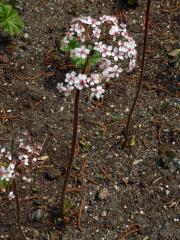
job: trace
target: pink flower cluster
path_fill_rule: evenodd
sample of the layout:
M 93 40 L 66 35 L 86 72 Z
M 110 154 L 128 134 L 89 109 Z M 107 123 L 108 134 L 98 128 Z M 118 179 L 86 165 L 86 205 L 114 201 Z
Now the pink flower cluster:
M 57 88 L 61 93 L 62 91 L 66 97 L 76 88 L 80 90 L 84 88 L 90 88 L 91 92 L 91 97 L 99 98 L 103 96 L 104 90 L 104 83 L 111 79 L 116 78 L 120 76 L 124 69 L 128 71 L 132 71 L 136 65 L 137 53 L 136 48 L 136 44 L 133 38 L 129 36 L 125 24 L 119 24 L 118 19 L 114 16 L 110 16 L 104 15 L 97 20 L 89 16 L 85 17 L 83 16 L 73 19 L 72 23 L 69 30 L 66 34 L 62 41 L 62 45 L 66 48 L 72 39 L 76 39 L 79 43 L 80 46 L 72 49 L 70 49 L 70 58 L 79 58 L 86 59 L 94 51 L 98 52 L 101 57 L 100 61 L 97 62 L 95 72 L 90 74 L 76 74 L 73 70 L 71 73 L 67 73 L 66 76 L 65 83 L 58 83 Z M 91 81 L 92 75 L 95 81 Z M 91 67 L 91 72 L 95 70 Z M 98 74 L 97 71 L 97 66 L 98 68 Z
M 37 156 L 39 151 L 39 147 L 37 146 L 33 146 L 29 144 L 30 139 L 30 135 L 26 130 L 23 134 L 23 138 L 18 138 L 13 145 L 14 149 L 10 152 L 7 148 L 3 147 L 0 146 L 0 182 L 2 181 L 9 182 L 16 177 L 20 175 L 20 171 L 19 170 L 24 168 L 25 170 L 25 174 L 29 173 L 28 172 L 27 167 L 32 164 L 33 165 L 37 160 Z M 28 178 L 25 176 L 23 176 L 22 179 L 27 182 L 30 182 L 30 178 Z M 5 191 L 5 189 L 0 187 L 0 191 Z M 9 198 L 13 198 L 13 196 L 11 192 Z
M 99 74 L 95 73 L 90 74 L 89 76 L 86 74 L 80 74 L 76 75 L 76 74 L 73 70 L 71 73 L 67 73 L 66 76 L 65 81 L 65 85 L 62 83 L 58 83 L 57 85 L 57 89 L 58 89 L 60 93 L 64 93 L 65 96 L 69 96 L 74 89 L 82 90 L 84 88 L 90 88 L 91 90 L 91 98 L 97 97 L 95 98 L 100 99 L 105 91 L 101 85 L 99 85 L 100 81 L 100 77 Z

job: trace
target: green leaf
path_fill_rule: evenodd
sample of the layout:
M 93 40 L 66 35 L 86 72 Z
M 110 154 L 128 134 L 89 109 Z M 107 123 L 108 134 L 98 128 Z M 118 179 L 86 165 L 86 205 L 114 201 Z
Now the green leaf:
M 68 45 L 68 46 L 70 49 L 74 49 L 80 47 L 80 43 L 76 38 L 72 38 L 74 39 L 71 39 Z
M 80 42 L 75 38 L 74 38 L 70 40 L 68 44 L 69 45 L 65 45 L 63 42 L 63 40 L 61 41 L 61 45 L 60 50 L 65 52 L 69 52 L 69 51 L 74 49 L 80 47 Z
M 69 199 L 65 199 L 64 208 L 66 212 L 69 212 L 72 208 L 72 203 L 70 199 L 68 198 Z
M 24 23 L 22 19 L 18 14 L 17 12 L 11 5 L 0 3 L 0 26 L 2 27 L 3 31 L 11 35 L 17 35 L 22 32 L 22 31 L 24 27 Z
M 94 52 L 94 53 L 90 59 L 90 65 L 93 66 L 98 63 L 101 59 L 102 57 L 100 53 L 101 52 L 95 51 Z
M 78 67 L 80 68 L 84 66 L 86 62 L 86 59 L 78 57 L 71 57 L 72 62 Z
M 96 50 L 90 59 L 90 66 L 93 66 L 98 63 L 101 59 L 101 54 L 97 51 Z M 86 59 L 78 57 L 71 57 L 72 62 L 78 67 L 81 68 L 85 65 L 86 61 Z
M 38 188 L 37 190 L 36 186 L 32 186 L 31 189 L 32 194 L 33 193 L 37 193 L 38 192 Z
M 4 180 L 0 180 L 0 189 L 4 189 L 8 188 L 8 187 L 10 183 L 9 181 Z

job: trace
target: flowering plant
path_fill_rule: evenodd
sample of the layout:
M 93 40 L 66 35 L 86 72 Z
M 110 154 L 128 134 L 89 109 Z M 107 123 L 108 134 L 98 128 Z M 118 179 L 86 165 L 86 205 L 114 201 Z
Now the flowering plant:
M 136 44 L 132 37 L 130 37 L 126 29 L 126 25 L 122 23 L 120 25 L 116 17 L 104 15 L 97 20 L 89 16 L 87 17 L 80 17 L 73 19 L 69 30 L 65 35 L 61 42 L 60 50 L 68 53 L 71 61 L 74 63 L 77 69 L 84 67 L 88 60 L 88 70 L 84 74 L 73 71 L 66 74 L 65 83 L 58 83 L 56 88 L 66 96 L 67 96 L 75 89 L 81 90 L 85 88 L 89 88 L 91 92 L 91 98 L 95 97 L 98 99 L 102 97 L 105 91 L 104 86 L 105 83 L 114 78 L 119 77 L 123 70 L 132 71 L 136 64 L 137 53 L 136 49 Z
M 31 140 L 30 134 L 27 131 L 23 132 L 23 138 L 18 138 L 14 141 L 12 143 L 10 150 L 0 146 L 0 192 L 2 191 L 4 192 L 12 183 L 13 187 L 13 191 L 9 191 L 9 199 L 11 200 L 15 198 L 16 205 L 17 221 L 19 231 L 23 239 L 23 240 L 27 240 L 27 239 L 21 226 L 21 203 L 19 197 L 18 185 L 16 179 L 18 176 L 22 176 L 22 180 L 26 182 L 31 182 L 31 178 L 28 178 L 27 175 L 30 171 L 31 170 L 27 167 L 33 166 L 37 159 L 36 156 L 39 155 L 39 150 L 42 148 L 37 145 L 32 145 L 30 144 Z
M 31 138 L 28 132 L 26 130 L 23 134 L 24 138 L 19 138 L 14 141 L 10 150 L 0 146 L 0 191 L 5 191 L 12 181 L 14 179 L 17 177 L 21 176 L 23 181 L 27 182 L 31 182 L 31 178 L 28 178 L 27 175 L 29 172 L 29 167 L 34 165 L 37 159 L 36 156 L 38 155 L 38 151 L 39 147 L 37 146 L 33 146 L 29 144 Z M 10 199 L 14 198 L 14 195 L 12 191 L 8 194 Z
M 62 217 L 64 214 L 65 198 L 67 190 L 67 185 L 75 154 L 77 137 L 79 108 L 80 90 L 87 88 L 91 90 L 90 99 L 95 98 L 100 99 L 103 95 L 105 91 L 105 83 L 114 78 L 119 77 L 123 70 L 131 71 L 135 67 L 137 55 L 136 49 L 136 44 L 132 37 L 129 36 L 125 24 L 119 24 L 117 17 L 104 15 L 97 20 L 89 16 L 85 17 L 81 16 L 72 20 L 70 28 L 62 40 L 60 49 L 67 54 L 76 67 L 77 72 L 73 71 L 66 73 L 65 82 L 57 84 L 57 89 L 67 97 L 75 88 L 74 114 L 73 127 L 73 132 L 70 158 L 68 164 L 65 178 L 62 190 L 61 199 L 61 206 L 60 213 Z M 81 72 L 77 71 L 82 68 Z

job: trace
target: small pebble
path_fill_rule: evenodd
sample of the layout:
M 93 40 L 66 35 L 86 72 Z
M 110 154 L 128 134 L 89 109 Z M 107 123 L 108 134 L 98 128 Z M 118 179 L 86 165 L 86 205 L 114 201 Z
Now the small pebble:
M 45 214 L 44 209 L 40 208 L 40 209 L 35 210 L 30 217 L 30 220 L 34 222 L 43 222 L 44 218 L 45 218 Z
M 26 40 L 29 36 L 29 34 L 27 33 L 26 34 L 25 32 L 24 37 Z
M 129 112 L 129 108 L 125 108 L 124 112 L 127 113 Z
M 98 216 L 94 216 L 93 219 L 99 221 L 99 220 Z
M 107 198 L 109 194 L 108 189 L 104 187 L 105 188 L 100 189 L 99 194 L 98 192 L 98 197 L 100 200 L 104 200 L 107 199 Z
M 102 217 L 106 217 L 107 216 L 107 212 L 105 211 L 104 210 L 101 214 Z
M 170 191 L 168 190 L 165 191 L 166 195 L 169 195 Z

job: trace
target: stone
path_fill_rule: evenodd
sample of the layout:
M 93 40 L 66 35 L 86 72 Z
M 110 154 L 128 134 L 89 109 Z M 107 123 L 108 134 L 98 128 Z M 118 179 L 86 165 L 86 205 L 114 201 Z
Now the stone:
M 50 168 L 48 171 L 44 172 L 44 178 L 50 181 L 52 181 L 56 179 L 60 176 L 60 171 L 57 169 Z
M 105 187 L 101 189 L 100 190 L 98 194 L 98 199 L 103 200 L 107 199 L 107 198 L 109 194 L 109 192 L 107 188 Z
M 39 208 L 39 209 L 34 210 L 30 216 L 29 219 L 30 217 L 30 221 L 36 222 L 43 223 L 44 220 L 46 215 L 44 209 L 43 208 Z
M 105 211 L 104 210 L 101 214 L 102 217 L 106 217 L 107 216 L 107 212 Z

